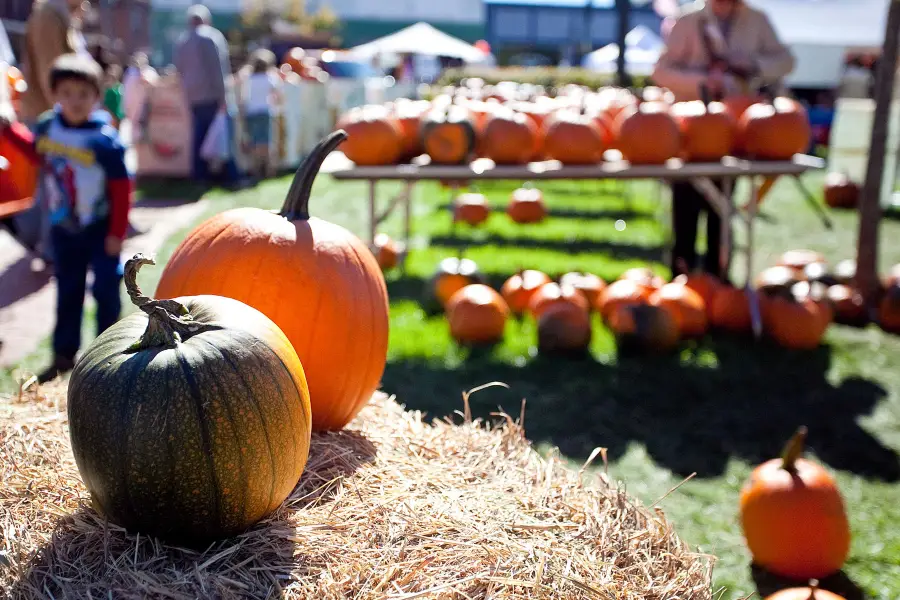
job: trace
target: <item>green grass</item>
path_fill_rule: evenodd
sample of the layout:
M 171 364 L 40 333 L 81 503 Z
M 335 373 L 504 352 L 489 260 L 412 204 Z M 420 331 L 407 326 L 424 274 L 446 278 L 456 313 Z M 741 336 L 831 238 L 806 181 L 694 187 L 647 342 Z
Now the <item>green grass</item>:
M 849 511 L 855 538 L 845 573 L 824 583 L 852 598 L 891 599 L 900 597 L 900 514 L 900 340 L 874 329 L 831 328 L 822 347 L 812 352 L 788 352 L 763 342 L 712 336 L 671 357 L 619 358 L 610 333 L 597 321 L 589 359 L 580 360 L 548 359 L 537 355 L 533 322 L 510 322 L 502 345 L 472 353 L 453 344 L 443 317 L 426 315 L 419 305 L 425 283 L 440 259 L 461 252 L 475 260 L 494 285 L 519 268 L 538 268 L 555 276 L 570 270 L 587 270 L 611 280 L 628 267 L 650 265 L 661 273 L 668 217 L 651 184 L 633 184 L 629 199 L 610 194 L 609 185 L 558 182 L 543 186 L 552 214 L 541 226 L 514 226 L 499 209 L 477 231 L 460 225 L 454 233 L 447 206 L 449 192 L 429 183 L 416 187 L 413 245 L 406 272 L 394 271 L 387 276 L 391 302 L 391 338 L 383 388 L 409 407 L 443 417 L 461 408 L 460 392 L 489 381 L 505 381 L 511 389 L 489 388 L 472 397 L 473 412 L 484 418 L 499 407 L 517 415 L 523 398 L 527 398 L 526 432 L 542 450 L 557 446 L 565 457 L 580 462 L 598 445 L 609 449 L 611 475 L 649 505 L 693 472 L 699 475 L 659 503 L 681 536 L 694 546 L 719 557 L 714 582 L 726 598 L 741 598 L 757 590 L 766 595 L 779 583 L 751 571 L 737 519 L 738 492 L 753 465 L 774 455 L 799 424 L 809 425 L 811 453 L 837 474 Z M 857 222 L 853 213 L 836 214 L 834 231 L 825 230 L 788 182 L 780 183 L 765 204 L 757 235 L 756 266 L 768 264 L 788 248 L 811 247 L 834 261 L 854 255 Z M 311 212 L 365 235 L 367 214 L 365 185 L 335 182 L 323 177 L 317 182 Z M 238 194 L 210 196 L 209 214 L 235 206 L 278 207 L 290 181 L 281 179 Z M 900 263 L 900 222 L 886 220 L 883 231 L 882 265 Z M 513 186 L 494 182 L 480 187 L 495 207 L 502 208 Z M 153 289 L 161 269 L 145 269 L 140 278 L 145 290 Z M 175 235 L 159 253 L 160 264 L 167 259 L 182 235 Z M 400 233 L 399 215 L 388 220 L 382 229 L 397 237 Z M 381 184 L 380 201 L 384 204 L 398 185 Z M 820 178 L 807 179 L 812 189 L 820 187 Z

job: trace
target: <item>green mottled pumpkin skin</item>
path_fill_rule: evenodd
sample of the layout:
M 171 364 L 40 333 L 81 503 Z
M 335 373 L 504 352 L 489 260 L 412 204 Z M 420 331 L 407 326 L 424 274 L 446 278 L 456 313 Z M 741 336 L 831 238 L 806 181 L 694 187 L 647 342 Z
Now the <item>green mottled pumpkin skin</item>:
M 307 460 L 310 440 L 310 406 L 305 376 L 295 351 L 276 325 L 258 311 L 234 300 L 212 296 L 178 298 L 198 323 L 216 323 L 223 328 L 191 335 L 175 346 L 129 350 L 147 329 L 148 317 L 140 312 L 130 315 L 99 336 L 79 360 L 69 382 L 68 407 L 71 441 L 76 462 L 98 512 L 129 530 L 188 545 L 197 545 L 242 532 L 278 508 L 298 482 Z

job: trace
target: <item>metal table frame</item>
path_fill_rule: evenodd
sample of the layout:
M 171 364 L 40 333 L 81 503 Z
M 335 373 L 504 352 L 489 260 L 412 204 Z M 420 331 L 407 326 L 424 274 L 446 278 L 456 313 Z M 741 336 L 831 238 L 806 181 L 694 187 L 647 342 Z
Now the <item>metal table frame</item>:
M 735 221 L 742 222 L 747 228 L 748 241 L 745 253 L 746 278 L 745 287 L 750 303 L 754 333 L 758 336 L 763 332 L 758 300 L 752 286 L 754 225 L 756 217 L 761 177 L 790 176 L 796 181 L 807 200 L 818 205 L 799 180 L 799 176 L 811 170 L 824 169 L 824 160 L 804 155 L 796 155 L 792 161 L 750 161 L 729 157 L 718 163 L 684 163 L 672 161 L 666 165 L 629 165 L 625 163 L 605 163 L 593 166 L 563 166 L 553 160 L 519 166 L 495 166 L 491 161 L 479 160 L 469 165 L 449 166 L 415 164 L 377 167 L 355 167 L 337 170 L 332 173 L 336 180 L 369 182 L 368 194 L 370 241 L 374 240 L 377 227 L 402 203 L 404 214 L 404 243 L 409 244 L 412 215 L 412 192 L 416 181 L 461 181 L 470 182 L 508 180 L 513 181 L 575 180 L 623 180 L 654 179 L 669 184 L 674 181 L 690 181 L 707 199 L 722 220 L 722 252 L 720 258 L 723 270 L 728 267 L 733 248 L 731 224 Z M 377 184 L 380 180 L 401 181 L 405 185 L 381 213 L 377 212 L 376 200 Z M 733 190 L 740 177 L 748 177 L 750 182 L 750 200 L 743 212 L 735 206 Z M 717 178 L 725 183 L 723 191 L 712 182 Z

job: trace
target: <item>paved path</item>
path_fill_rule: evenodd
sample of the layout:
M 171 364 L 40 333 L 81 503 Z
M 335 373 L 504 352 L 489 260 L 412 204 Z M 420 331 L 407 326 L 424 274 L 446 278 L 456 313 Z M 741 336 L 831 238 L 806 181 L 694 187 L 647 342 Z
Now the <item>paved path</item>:
M 0 339 L 3 343 L 0 347 L 0 366 L 12 366 L 35 350 L 41 341 L 51 334 L 54 322 L 56 290 L 55 280 L 49 273 L 32 270 L 33 257 L 4 230 L 0 230 Z M 137 252 L 152 253 L 157 252 L 167 238 L 190 223 L 204 210 L 206 202 L 202 200 L 196 202 L 186 203 L 167 201 L 142 201 L 135 205 L 131 213 L 131 222 L 142 234 L 126 240 L 123 255 L 129 256 Z

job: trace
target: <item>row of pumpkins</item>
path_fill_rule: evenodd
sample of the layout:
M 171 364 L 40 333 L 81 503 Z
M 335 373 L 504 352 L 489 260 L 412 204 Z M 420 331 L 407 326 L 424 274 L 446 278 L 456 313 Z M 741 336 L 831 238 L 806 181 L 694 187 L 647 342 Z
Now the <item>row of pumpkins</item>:
M 716 162 L 729 155 L 740 155 L 761 160 L 787 160 L 808 148 L 811 132 L 807 113 L 800 103 L 786 97 L 738 96 L 720 102 L 698 101 L 672 103 L 670 94 L 656 88 L 647 88 L 639 95 L 625 89 L 608 88 L 595 92 L 575 87 L 556 97 L 538 96 L 528 101 L 507 100 L 500 96 L 480 97 L 477 91 L 453 88 L 429 101 L 398 100 L 384 105 L 370 105 L 351 109 L 339 119 L 338 125 L 352 135 L 342 148 L 347 157 L 359 166 L 393 165 L 407 161 L 426 153 L 432 164 L 452 165 L 468 163 L 473 157 L 485 157 L 500 165 L 515 165 L 551 158 L 567 165 L 592 165 L 603 161 L 608 150 L 617 150 L 631 164 L 662 164 L 673 157 L 695 162 Z
M 298 482 L 307 461 L 312 431 L 342 429 L 358 412 L 377 389 L 386 361 L 388 338 L 388 298 L 383 274 L 369 248 L 345 228 L 309 215 L 310 190 L 324 158 L 347 137 L 339 130 L 320 142 L 301 167 L 279 212 L 240 207 L 210 218 L 187 235 L 165 266 L 156 293 L 158 300 L 143 295 L 136 282 L 138 269 L 152 260 L 139 255 L 125 263 L 126 290 L 140 311 L 126 317 L 98 337 L 79 359 L 69 381 L 68 410 L 73 454 L 95 508 L 111 521 L 129 529 L 186 545 L 198 545 L 243 531 L 279 507 Z

